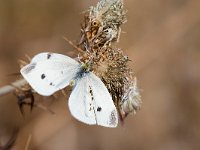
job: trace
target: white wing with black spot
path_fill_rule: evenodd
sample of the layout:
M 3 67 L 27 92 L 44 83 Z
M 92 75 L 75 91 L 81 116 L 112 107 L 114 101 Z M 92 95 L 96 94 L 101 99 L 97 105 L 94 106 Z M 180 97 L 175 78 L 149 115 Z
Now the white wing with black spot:
M 85 76 L 81 78 L 80 78 L 75 81 L 76 82 L 72 92 L 69 98 L 68 105 L 69 105 L 69 109 L 72 115 L 73 116 L 78 120 L 85 123 L 92 125 L 92 124 L 96 124 L 95 112 L 94 111 L 92 101 L 92 97 L 89 90 L 88 79 L 88 78 L 89 77 Z
M 70 96 L 69 101 L 69 108 L 72 115 L 78 120 L 88 124 L 95 124 L 107 127 L 116 127 L 118 123 L 118 117 L 116 108 L 108 91 L 103 82 L 97 76 L 92 73 L 88 73 L 83 77 L 81 78 L 76 81 L 76 84 Z
M 31 63 L 36 63 L 40 61 L 51 60 L 57 60 L 70 62 L 74 64 L 74 63 L 78 63 L 77 61 L 65 55 L 60 54 L 56 53 L 48 52 L 44 52 L 40 53 L 36 55 L 32 58 Z
M 102 82 L 100 78 L 99 78 L 95 75 L 92 73 L 90 73 L 89 78 L 89 84 L 91 87 L 94 98 L 94 105 L 96 117 L 97 124 L 100 125 L 107 127 L 116 127 L 118 123 L 118 116 L 117 111 L 111 96 L 103 82 Z
M 55 92 L 66 87 L 75 76 L 80 69 L 80 65 L 78 62 L 71 58 L 60 54 L 50 53 L 42 53 L 37 55 L 32 59 L 31 63 L 23 67 L 20 71 L 23 76 L 36 92 L 42 95 L 47 96 L 51 95 Z M 51 54 L 51 56 L 47 55 Z

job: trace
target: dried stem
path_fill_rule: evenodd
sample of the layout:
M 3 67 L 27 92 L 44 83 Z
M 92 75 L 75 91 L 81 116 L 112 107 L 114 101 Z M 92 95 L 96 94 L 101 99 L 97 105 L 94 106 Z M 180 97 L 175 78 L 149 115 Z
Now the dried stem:
M 29 134 L 25 147 L 25 150 L 28 150 L 29 148 L 32 137 L 32 134 Z
M 27 83 L 24 79 L 19 79 L 21 80 L 18 80 L 10 84 L 11 85 L 7 85 L 5 86 L 0 88 L 0 96 L 2 96 L 8 94 L 12 92 L 17 88 L 15 87 L 19 87 L 19 88 L 23 86 Z

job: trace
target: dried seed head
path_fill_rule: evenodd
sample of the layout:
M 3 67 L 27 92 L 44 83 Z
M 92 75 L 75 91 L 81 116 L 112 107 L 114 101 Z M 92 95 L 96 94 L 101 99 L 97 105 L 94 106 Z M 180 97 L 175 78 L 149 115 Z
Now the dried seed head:
M 121 0 L 101 0 L 97 5 L 96 7 L 91 7 L 88 11 L 85 16 L 84 24 L 82 26 L 82 30 L 80 43 L 79 44 L 84 47 L 82 48 L 88 51 L 95 51 L 110 44 L 112 42 L 117 41 L 120 35 L 121 31 L 120 26 L 124 23 L 126 22 L 126 15 L 125 17 L 126 12 L 123 9 L 123 1 Z
M 81 56 L 81 62 L 86 63 L 90 63 L 90 67 L 89 70 L 93 72 L 102 79 L 108 90 L 109 91 L 121 117 L 122 121 L 130 112 L 134 112 L 140 108 L 141 101 L 140 100 L 140 95 L 137 89 L 136 78 L 133 79 L 132 70 L 128 66 L 129 58 L 125 55 L 124 55 L 122 49 L 112 48 L 112 43 L 118 41 L 120 36 L 121 30 L 120 26 L 126 22 L 126 13 L 123 8 L 123 0 L 100 0 L 96 7 L 91 7 L 85 15 L 84 22 L 82 26 L 81 35 L 81 39 L 79 45 L 84 52 Z
M 104 24 L 103 24 L 104 26 L 115 25 L 119 26 L 124 23 L 126 22 L 126 15 L 125 17 L 126 12 L 123 9 L 123 1 L 121 0 L 100 0 L 97 5 L 96 7 L 90 7 L 89 12 L 89 16 L 91 19 L 91 20 L 95 19 L 102 20 Z

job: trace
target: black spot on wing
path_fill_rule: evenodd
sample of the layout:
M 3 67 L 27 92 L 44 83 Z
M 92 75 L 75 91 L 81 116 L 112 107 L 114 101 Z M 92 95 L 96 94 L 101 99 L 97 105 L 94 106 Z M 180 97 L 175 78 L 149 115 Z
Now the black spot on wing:
M 44 74 L 43 74 L 41 75 L 41 79 L 43 79 L 47 76 Z
M 49 84 L 50 86 L 54 86 L 56 85 L 52 82 L 50 82 Z
M 41 78 L 42 80 L 46 78 L 47 78 L 46 74 L 42 73 L 44 74 L 41 74 Z M 51 86 L 55 86 L 56 85 L 52 82 L 48 81 L 48 79 L 45 81 L 49 82 L 50 87 Z
M 100 107 L 98 107 L 97 110 L 99 112 L 103 109 Z
M 48 53 L 47 55 L 47 59 L 50 59 L 52 55 L 52 53 Z
M 89 111 L 93 110 L 92 109 L 92 107 L 89 107 Z
M 23 73 L 26 74 L 30 73 L 36 66 L 36 63 L 31 63 L 33 64 L 30 64 L 26 67 L 23 69 Z
M 91 96 L 92 102 L 94 99 L 94 97 L 93 92 L 90 86 L 89 87 L 89 92 Z

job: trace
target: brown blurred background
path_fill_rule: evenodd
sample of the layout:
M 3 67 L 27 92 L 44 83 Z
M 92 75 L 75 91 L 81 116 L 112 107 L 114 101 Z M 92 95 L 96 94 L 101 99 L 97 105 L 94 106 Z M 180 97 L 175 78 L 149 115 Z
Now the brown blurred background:
M 124 49 L 125 53 L 131 58 L 130 66 L 136 73 L 143 101 L 142 108 L 135 116 L 129 116 L 126 120 L 124 125 L 120 125 L 115 129 L 110 129 L 97 126 L 89 126 L 75 120 L 69 113 L 67 105 L 67 98 L 62 97 L 58 99 L 51 98 L 36 97 L 37 102 L 49 107 L 56 114 L 53 115 L 36 107 L 31 114 L 27 107 L 23 118 L 17 106 L 17 99 L 11 94 L 0 97 L 0 146 L 5 146 L 12 137 L 15 131 L 19 130 L 16 142 L 14 144 L 12 150 L 24 150 L 30 138 L 29 149 L 38 150 L 62 150 L 66 149 L 73 150 L 119 150 L 123 149 L 128 150 L 200 150 L 200 144 L 200 63 L 200 0 L 125 0 L 125 6 L 128 11 L 128 22 L 122 27 L 123 33 L 117 46 Z M 61 38 L 65 36 L 74 41 L 79 40 L 80 28 L 80 24 L 83 19 L 82 12 L 92 5 L 96 4 L 98 0 L 0 0 L 0 87 L 20 78 L 16 76 L 8 76 L 8 74 L 19 72 L 18 59 L 25 59 L 24 53 L 31 56 L 44 51 L 51 51 L 75 56 L 76 54 L 72 47 Z

